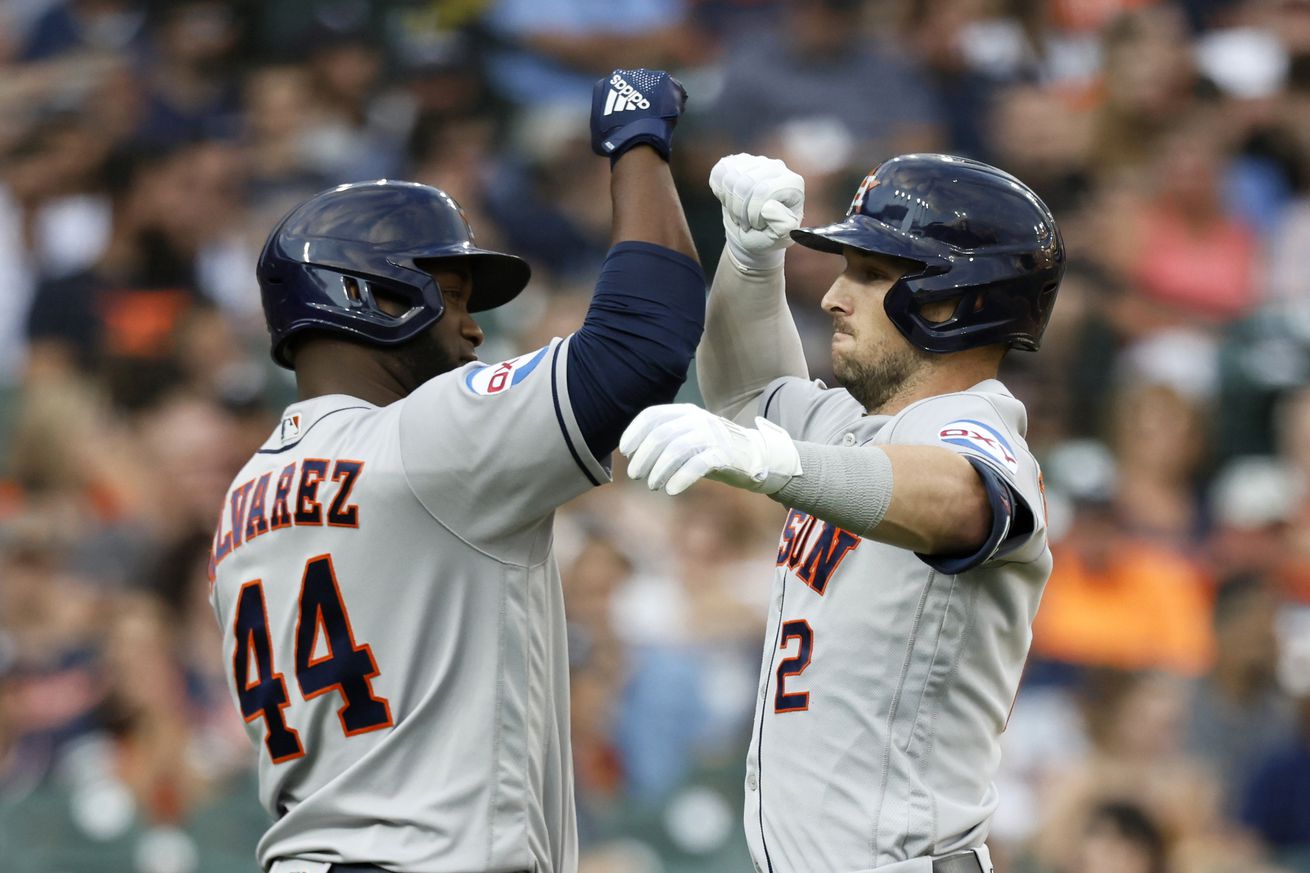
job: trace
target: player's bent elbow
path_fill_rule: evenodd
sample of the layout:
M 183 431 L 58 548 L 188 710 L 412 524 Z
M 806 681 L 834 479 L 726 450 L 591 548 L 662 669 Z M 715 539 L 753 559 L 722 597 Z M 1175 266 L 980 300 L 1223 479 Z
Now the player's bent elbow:
M 987 542 L 992 532 L 992 511 L 985 488 L 976 479 L 952 499 L 941 504 L 945 509 L 925 536 L 927 548 L 917 549 L 921 554 L 938 555 L 958 555 L 976 552 Z

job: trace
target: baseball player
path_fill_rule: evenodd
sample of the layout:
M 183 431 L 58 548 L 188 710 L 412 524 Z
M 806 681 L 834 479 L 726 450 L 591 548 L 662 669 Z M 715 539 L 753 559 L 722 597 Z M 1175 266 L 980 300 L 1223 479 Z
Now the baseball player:
M 703 325 L 705 284 L 666 162 L 686 92 L 663 71 L 618 70 L 596 84 L 591 124 L 593 150 L 612 159 L 613 240 L 584 323 L 572 336 L 502 362 L 486 364 L 475 358 L 483 334 L 471 314 L 508 303 L 529 283 L 529 266 L 515 257 L 478 248 L 458 204 L 437 188 L 390 180 L 340 186 L 301 203 L 273 230 L 260 257 L 258 275 L 276 362 L 295 371 L 300 397 L 232 483 L 213 542 L 211 599 L 221 626 L 232 694 L 259 756 L 260 798 L 276 819 L 257 849 L 261 865 L 275 873 L 575 871 L 577 859 L 568 716 L 568 664 L 560 577 L 551 551 L 554 508 L 608 479 L 608 458 L 626 424 L 646 405 L 670 400 L 683 381 Z
M 804 182 L 778 161 L 736 154 L 715 166 L 710 184 L 722 202 L 728 241 L 713 284 L 697 369 L 709 412 L 686 404 L 651 408 L 637 417 L 620 442 L 633 476 L 675 495 L 703 476 L 770 495 L 790 509 L 782 531 L 746 779 L 745 831 L 757 870 L 773 873 L 988 873 L 991 863 L 984 843 L 995 802 L 999 744 L 1030 642 L 1030 626 L 1050 569 L 1039 468 L 1024 443 L 1025 409 L 995 377 L 1008 348 L 1037 349 L 1061 279 L 1065 253 L 1051 213 L 1022 182 L 986 164 L 942 155 L 907 155 L 888 160 L 864 179 L 843 222 L 799 231 Z M 844 269 L 821 302 L 833 321 L 832 357 L 837 389 L 810 380 L 783 290 L 783 248 L 792 240 L 844 258 Z

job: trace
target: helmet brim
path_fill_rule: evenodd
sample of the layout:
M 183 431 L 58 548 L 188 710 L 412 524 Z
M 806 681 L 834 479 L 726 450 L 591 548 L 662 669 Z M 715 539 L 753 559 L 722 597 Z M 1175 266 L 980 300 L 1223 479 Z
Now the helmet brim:
M 433 269 L 443 260 L 455 258 L 467 258 L 473 286 L 468 308 L 470 312 L 482 312 L 501 306 L 513 300 L 525 289 L 531 278 L 531 267 L 520 257 L 465 245 L 421 254 L 414 258 L 415 265 L 425 269 Z
M 515 256 L 482 250 L 476 250 L 469 253 L 473 287 L 469 308 L 469 312 L 481 312 L 501 306 L 513 300 L 525 289 L 531 278 L 531 267 L 523 260 Z
M 937 261 L 937 257 L 913 237 L 899 232 L 880 221 L 855 213 L 841 222 L 819 227 L 798 229 L 790 232 L 791 239 L 805 247 L 833 254 L 841 254 L 844 248 L 849 247 L 861 251 L 898 257 L 926 264 Z

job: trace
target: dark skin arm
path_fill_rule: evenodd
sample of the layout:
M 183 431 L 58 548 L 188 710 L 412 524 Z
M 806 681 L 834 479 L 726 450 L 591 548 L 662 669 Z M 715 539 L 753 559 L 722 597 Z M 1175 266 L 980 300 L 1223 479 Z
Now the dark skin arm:
M 650 146 L 638 145 L 625 152 L 614 165 L 611 181 L 613 212 L 612 242 L 637 241 L 652 243 L 678 252 L 699 262 L 668 164 Z

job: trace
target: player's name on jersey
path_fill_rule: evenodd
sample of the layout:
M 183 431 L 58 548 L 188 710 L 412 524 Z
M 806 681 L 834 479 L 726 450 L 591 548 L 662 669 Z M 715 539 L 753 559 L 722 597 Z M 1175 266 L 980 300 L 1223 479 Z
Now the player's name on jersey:
M 359 527 L 359 506 L 349 501 L 365 463 L 357 460 L 307 458 L 264 473 L 233 488 L 221 512 L 213 543 L 212 562 L 215 566 L 236 549 L 265 534 L 296 526 Z

